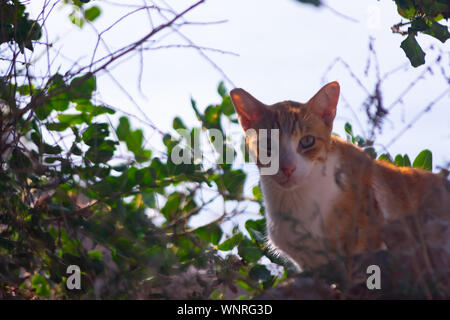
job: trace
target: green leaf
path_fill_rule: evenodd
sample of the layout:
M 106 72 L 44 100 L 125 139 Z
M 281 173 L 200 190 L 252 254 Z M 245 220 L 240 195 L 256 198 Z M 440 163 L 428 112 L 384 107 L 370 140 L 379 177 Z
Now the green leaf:
M 196 102 L 191 96 L 191 105 L 197 117 L 197 119 L 203 122 L 205 121 L 204 116 L 198 109 L 197 106 Z
M 419 168 L 430 171 L 432 170 L 432 153 L 430 150 L 426 149 L 419 153 L 419 154 L 415 159 L 413 163 L 413 167 L 415 168 Z
M 352 137 L 353 137 L 353 133 L 352 126 L 351 124 L 347 122 L 344 127 L 346 133 L 347 133 Z
M 255 200 L 261 201 L 263 200 L 263 196 L 260 188 L 259 185 L 255 185 L 257 186 L 253 187 L 252 192 L 253 196 L 257 199 Z
M 395 158 L 394 162 L 397 167 L 411 167 L 411 162 L 409 159 L 408 155 L 405 154 L 403 157 L 401 154 L 398 154 Z
M 402 42 L 400 47 L 403 49 L 410 62 L 413 67 L 417 67 L 424 64 L 425 62 L 425 53 L 421 48 L 413 34 L 409 34 L 406 39 Z
M 141 162 L 148 161 L 152 155 L 151 150 L 143 150 L 143 141 L 144 139 L 143 132 L 140 128 L 134 131 L 131 131 L 129 120 L 127 117 L 121 117 L 119 120 L 119 124 L 116 129 L 116 133 L 120 141 L 124 141 L 126 143 L 128 150 L 134 153 L 136 161 Z
M 411 167 L 411 163 L 409 157 L 406 155 L 403 156 L 399 154 L 399 155 L 396 156 L 394 162 L 395 160 L 395 164 L 399 167 Z
M 425 21 L 424 18 L 420 17 L 416 17 L 411 23 L 411 31 L 418 32 L 422 32 L 431 28 L 430 27 Z
M 82 114 L 59 114 L 57 117 L 60 122 L 60 123 L 65 124 L 69 126 L 74 125 L 79 125 L 85 123 L 90 123 L 93 117 L 89 115 L 84 113 L 80 113 Z
M 102 258 L 102 254 L 101 250 L 91 250 L 93 251 L 89 251 L 88 254 L 89 258 L 93 260 L 100 260 L 101 262 Z
M 264 236 L 266 228 L 266 220 L 264 217 L 263 219 L 255 220 L 247 220 L 245 224 L 245 226 L 250 235 L 252 239 L 258 243 L 264 243 L 265 241 L 265 236 Z
M 74 78 L 70 84 L 70 88 L 69 95 L 71 99 L 90 99 L 92 96 L 92 94 L 97 88 L 95 75 L 88 74 L 83 76 Z
M 410 20 L 414 18 L 416 14 L 416 9 L 415 11 L 414 3 L 410 0 L 395 0 L 397 7 L 398 12 L 401 16 Z
M 84 24 L 84 19 L 81 18 L 76 12 L 72 12 L 69 16 L 69 19 L 72 23 L 80 28 L 82 28 Z
M 241 242 L 243 238 L 243 234 L 239 232 L 239 233 L 236 234 L 222 242 L 218 247 L 218 250 L 225 251 L 227 251 L 231 250 L 235 247 Z
M 101 14 L 101 10 L 96 6 L 94 6 L 90 8 L 86 10 L 85 9 L 84 15 L 86 20 L 91 21 L 91 22 L 98 18 Z
M 363 147 L 366 143 L 366 141 L 362 137 L 358 135 L 358 137 L 357 135 L 354 139 L 354 143 L 355 141 L 359 147 Z M 369 142 L 368 140 L 367 143 Z
M 125 141 L 128 149 L 134 153 L 139 153 L 139 152 L 142 148 L 143 141 L 144 137 L 143 136 L 143 131 L 140 129 L 136 129 L 138 130 L 133 131 L 132 130 L 126 138 Z
M 218 186 L 219 190 L 225 189 L 228 193 L 227 197 L 234 198 L 240 195 L 242 192 L 246 177 L 246 173 L 241 170 L 230 170 L 224 174 L 216 177 L 215 181 Z
M 103 140 L 98 145 L 94 145 L 89 148 L 85 155 L 87 159 L 91 160 L 95 163 L 105 163 L 110 160 L 113 156 L 116 149 L 115 146 L 117 143 L 116 141 L 108 140 Z
M 347 142 L 355 143 L 355 138 L 353 133 L 352 126 L 351 124 L 347 122 L 344 126 L 344 129 L 347 134 Z
M 271 280 L 272 277 L 270 271 L 263 265 L 256 265 L 250 269 L 249 274 L 249 278 L 254 281 L 266 281 Z
M 51 131 L 63 131 L 67 129 L 70 125 L 71 124 L 65 123 L 45 123 L 46 128 Z
M 60 147 L 57 145 L 53 145 L 53 146 L 46 143 L 43 143 L 42 146 L 43 152 L 49 154 L 60 154 L 62 151 L 61 147 Z
M 68 94 L 67 93 L 63 93 L 56 96 L 52 97 L 48 103 L 47 102 L 46 106 L 49 110 L 64 111 L 69 107 L 69 103 L 70 103 Z
M 53 105 L 50 103 L 45 103 L 47 104 L 39 105 L 35 110 L 35 112 L 39 120 L 45 120 L 50 114 L 54 109 L 54 105 Z
M 115 110 L 105 106 L 97 106 L 93 105 L 90 101 L 86 100 L 80 100 L 82 101 L 77 101 L 77 104 L 75 108 L 78 111 L 85 113 L 90 113 L 93 115 L 91 116 L 96 116 L 107 113 L 110 114 L 115 114 Z
M 230 97 L 229 96 L 225 96 L 222 101 L 221 107 L 222 111 L 226 116 L 230 116 L 236 113 Z
M 156 157 L 152 159 L 152 161 L 150 167 L 153 171 L 157 179 L 164 179 L 166 176 L 167 178 L 167 168 L 165 164 L 163 164 L 159 158 Z
M 450 38 L 450 34 L 447 26 L 442 25 L 437 22 L 432 21 L 431 27 L 427 30 L 423 32 L 434 37 L 443 43 L 444 43 Z
M 390 162 L 388 163 L 394 164 L 394 162 L 392 160 L 390 155 L 385 153 L 381 154 L 378 158 L 378 160 L 383 161 Z
M 373 159 L 376 159 L 377 158 L 377 154 L 375 148 L 371 147 L 368 147 L 363 150 Z
M 227 91 L 226 89 L 223 81 L 221 81 L 218 86 L 217 91 L 222 98 L 225 98 L 223 97 L 227 96 Z
M 411 162 L 408 156 L 408 155 L 405 154 L 403 158 L 404 166 L 407 167 L 411 167 Z
M 450 3 L 446 0 L 424 0 L 418 1 L 416 0 L 417 4 L 415 5 L 420 5 L 423 12 L 429 17 L 434 17 L 438 16 L 442 11 L 442 13 L 447 12 L 448 15 L 448 13 L 450 9 Z
M 209 225 L 201 227 L 196 229 L 195 232 L 199 237 L 201 239 L 210 243 L 214 245 L 218 244 L 222 236 L 223 232 L 221 228 L 215 223 Z
M 88 146 L 100 145 L 102 140 L 104 140 L 109 134 L 109 129 L 108 124 L 104 123 L 93 123 L 95 124 L 91 124 L 83 133 L 82 135 L 82 139 Z
M 129 119 L 126 117 L 122 116 L 119 120 L 119 124 L 116 130 L 116 134 L 117 134 L 119 140 L 123 141 L 127 141 L 126 140 L 130 133 L 130 126 Z
M 221 109 L 220 105 L 216 105 L 216 106 L 211 105 L 206 108 L 204 115 L 204 124 L 208 129 L 211 128 L 215 128 L 220 129 L 220 121 Z
M 35 290 L 37 295 L 42 297 L 49 298 L 50 298 L 50 288 L 47 279 L 42 276 L 38 274 L 35 274 L 32 279 L 31 281 L 31 285 L 34 290 Z
M 154 192 L 143 192 L 142 194 L 142 198 L 143 202 L 147 205 L 147 207 L 151 208 L 155 208 L 156 202 L 156 196 Z
M 31 84 L 31 88 L 30 90 L 30 85 L 26 84 L 28 85 L 23 85 L 18 87 L 18 93 L 22 96 L 26 96 L 31 94 L 34 90 L 34 86 L 35 85 Z
M 403 156 L 399 154 L 399 155 L 396 156 L 394 160 L 394 161 L 396 165 L 396 166 L 401 167 L 405 166 L 404 165 Z
M 150 150 L 146 150 L 142 149 L 137 152 L 135 152 L 135 160 L 140 163 L 145 162 L 150 160 L 152 153 L 152 151 Z
M 245 238 L 239 243 L 238 250 L 238 254 L 245 260 L 249 262 L 257 262 L 262 256 L 262 252 L 260 248 L 253 242 L 250 240 L 246 238 Z
M 181 203 L 182 198 L 182 194 L 178 192 L 174 192 L 168 196 L 167 200 L 164 206 L 161 210 L 161 212 L 168 221 L 170 221 L 181 213 L 181 210 L 179 210 Z
M 186 129 L 187 128 L 181 119 L 182 118 L 176 117 L 175 117 L 173 121 L 173 128 L 176 130 L 182 129 Z
M 31 167 L 31 162 L 27 155 L 24 153 L 18 148 L 14 148 L 11 154 L 11 159 L 10 157 L 9 164 L 10 168 L 14 170 L 15 169 L 21 170 L 26 169 Z
M 53 163 L 57 161 L 60 161 L 61 159 L 61 157 L 53 157 L 47 156 L 49 157 L 45 157 L 44 161 L 47 163 Z
M 235 280 L 235 283 L 238 285 L 242 288 L 249 292 L 253 292 L 253 288 L 248 284 L 245 281 L 241 280 Z
M 176 253 L 177 256 L 181 262 L 186 262 L 189 260 L 198 259 L 198 258 L 200 254 L 201 250 L 198 246 L 194 244 L 190 237 L 180 237 L 176 240 L 175 244 L 179 247 Z

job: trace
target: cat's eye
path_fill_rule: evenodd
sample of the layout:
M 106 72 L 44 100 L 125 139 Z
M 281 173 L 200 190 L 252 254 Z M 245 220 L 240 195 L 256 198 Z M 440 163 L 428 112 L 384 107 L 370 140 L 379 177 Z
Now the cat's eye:
M 300 142 L 300 146 L 303 148 L 309 148 L 313 146 L 315 142 L 315 138 L 313 136 L 309 135 L 301 138 Z

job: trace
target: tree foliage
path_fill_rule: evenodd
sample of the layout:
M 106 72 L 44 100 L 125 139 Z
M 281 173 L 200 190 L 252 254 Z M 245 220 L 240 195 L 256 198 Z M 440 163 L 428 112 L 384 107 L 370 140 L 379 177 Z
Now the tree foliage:
M 433 37 L 444 43 L 450 38 L 450 34 L 447 26 L 439 22 L 445 19 L 447 22 L 450 15 L 450 3 L 445 0 L 395 0 L 399 14 L 409 22 L 404 23 L 402 22 L 392 27 L 393 32 L 396 32 L 406 36 L 406 39 L 401 42 L 401 47 L 410 61 L 412 66 L 417 67 L 425 63 L 425 53 L 420 46 L 416 39 L 417 33 L 422 33 Z M 400 31 L 403 26 L 408 26 L 407 31 Z
M 13 0 L 9 1 L 0 1 L 0 44 L 5 43 L 10 43 L 14 42 L 18 44 L 22 53 L 25 48 L 33 50 L 32 41 L 40 38 L 42 34 L 41 27 L 37 21 L 31 20 L 28 18 L 28 14 L 25 10 L 25 5 L 21 4 L 18 0 Z
M 417 67 L 425 63 L 425 53 L 418 42 L 416 38 L 419 33 L 425 34 L 433 37 L 444 44 L 450 37 L 450 33 L 446 24 L 442 24 L 443 20 L 449 21 L 450 15 L 450 2 L 446 0 L 393 0 L 397 6 L 397 10 L 400 16 L 408 21 L 401 22 L 391 27 L 391 31 L 407 37 L 401 43 L 400 47 L 402 48 L 413 67 Z M 300 2 L 312 4 L 316 6 L 323 5 L 319 0 L 296 0 Z M 403 30 L 406 26 L 408 30 Z
M 168 132 L 161 136 L 165 151 L 163 156 L 146 147 L 144 130 L 134 126 L 129 117 L 118 115 L 114 107 L 96 103 L 97 75 L 91 72 L 52 74 L 42 83 L 20 71 L 3 75 L 0 79 L 0 154 L 0 297 L 9 298 L 85 299 L 90 298 L 185 298 L 218 299 L 226 297 L 252 298 L 273 287 L 294 273 L 292 265 L 273 254 L 266 244 L 264 209 L 261 192 L 257 185 L 249 196 L 244 191 L 247 173 L 235 166 L 236 156 L 233 152 L 233 164 L 214 161 L 210 166 L 195 161 L 195 157 L 187 147 L 182 151 L 190 157 L 189 163 L 175 164 L 169 155 L 199 132 L 205 133 L 212 142 L 211 129 L 219 130 L 225 137 L 224 126 L 238 126 L 231 100 L 223 83 L 218 86 L 218 100 L 201 111 L 193 98 L 190 104 L 200 123 L 198 127 L 186 125 L 178 116 L 173 121 L 173 130 L 184 129 L 189 135 L 177 136 Z M 17 1 L 2 1 L 0 5 L 0 36 L 3 42 L 16 43 L 21 52 L 33 48 L 33 41 L 41 38 L 39 23 L 29 19 L 24 6 Z M 76 26 L 83 27 L 82 21 L 94 21 L 101 13 L 96 6 L 84 7 L 87 1 L 68 2 L 74 11 L 69 18 Z M 236 226 L 229 232 L 224 232 L 224 222 L 238 215 L 244 203 L 256 206 L 257 218 L 248 219 L 243 230 Z M 223 214 L 206 225 L 191 226 L 192 218 L 204 213 L 213 202 L 223 204 Z M 69 265 L 78 265 L 82 272 L 81 290 L 70 290 L 66 285 Z M 354 134 L 351 124 L 346 124 L 347 140 L 362 147 L 373 156 L 377 157 L 373 144 Z M 412 162 L 413 166 L 432 170 L 431 152 L 425 150 Z M 398 155 L 393 159 L 386 153 L 378 157 L 402 166 L 411 166 L 408 155 Z M 225 140 L 216 150 L 226 150 L 229 146 Z M 163 217 L 158 223 L 152 217 L 152 211 Z M 127 149 L 126 157 L 121 156 L 120 147 Z M 204 189 L 211 191 L 213 195 L 205 198 Z
M 72 75 L 55 73 L 43 86 L 33 80 L 23 85 L 17 85 L 19 75 L 2 77 L 1 97 L 2 149 L 0 215 L 0 295 L 4 297 L 35 298 L 219 298 L 229 291 L 249 297 L 275 284 L 280 278 L 271 274 L 261 260 L 263 255 L 281 264 L 268 250 L 264 241 L 265 228 L 261 198 L 257 186 L 254 191 L 257 196 L 244 200 L 243 189 L 246 173 L 230 164 L 215 164 L 210 169 L 194 162 L 178 165 L 168 156 L 183 138 L 166 134 L 161 138 L 166 148 L 165 156 L 156 156 L 145 147 L 144 130 L 133 127 L 128 117 L 122 115 L 115 126 L 105 117 L 116 113 L 113 107 L 95 104 L 96 75 L 91 73 Z M 234 203 L 252 201 L 261 207 L 259 220 L 247 220 L 246 230 L 235 229 L 226 237 L 221 227 L 222 220 L 236 214 L 238 205 L 215 221 L 199 227 L 189 227 L 190 218 L 199 214 L 214 199 Z M 218 90 L 220 101 L 199 112 L 193 99 L 191 105 L 202 123 L 200 128 L 188 128 L 179 117 L 173 120 L 173 129 L 187 129 L 192 133 L 213 128 L 223 133 L 222 122 L 237 122 L 233 107 L 224 85 L 220 83 Z M 81 290 L 69 290 L 66 285 L 69 265 L 78 265 L 83 273 Z M 186 287 L 186 292 L 180 292 L 179 283 L 187 275 L 194 277 L 195 284 Z M 216 193 L 213 199 L 204 200 L 200 192 L 205 185 Z M 164 217 L 164 223 L 156 225 L 149 214 L 154 209 Z M 10 37 L 20 46 L 34 39 Z M 128 149 L 126 158 L 120 156 L 120 145 Z M 19 6 L 18 13 L 26 17 L 23 6 Z M 81 3 L 75 2 L 75 10 L 82 9 Z M 54 136 L 63 136 L 63 140 L 55 141 Z M 208 271 L 208 282 L 204 277 L 204 270 Z

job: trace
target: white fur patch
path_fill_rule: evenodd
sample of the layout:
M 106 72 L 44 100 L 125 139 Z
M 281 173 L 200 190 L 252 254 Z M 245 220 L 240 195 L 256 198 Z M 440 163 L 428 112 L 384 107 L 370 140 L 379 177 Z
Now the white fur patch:
M 335 176 L 335 170 L 339 165 L 339 160 L 336 154 L 330 154 L 325 162 L 316 162 L 312 164 L 312 169 L 308 175 L 301 180 L 295 188 L 289 189 L 283 188 L 270 176 L 261 176 L 261 183 L 267 214 L 267 227 L 270 244 L 283 254 L 288 256 L 298 267 L 307 266 L 312 267 L 326 262 L 330 259 L 326 245 L 323 222 L 333 212 L 333 203 L 339 195 L 341 190 L 336 183 Z

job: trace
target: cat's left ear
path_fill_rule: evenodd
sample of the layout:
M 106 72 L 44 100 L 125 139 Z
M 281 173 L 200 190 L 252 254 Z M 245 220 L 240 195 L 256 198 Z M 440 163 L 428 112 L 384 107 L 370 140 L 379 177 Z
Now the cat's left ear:
M 245 132 L 246 131 L 255 126 L 255 122 L 259 120 L 262 116 L 264 111 L 265 105 L 259 101 L 243 89 L 237 88 L 230 92 L 231 99 L 238 115 L 239 120 Z
M 336 81 L 329 83 L 320 89 L 313 98 L 309 100 L 307 104 L 312 112 L 319 116 L 324 122 L 328 127 L 332 128 L 333 121 L 335 117 L 336 113 L 336 109 L 339 97 L 340 89 L 339 83 Z

